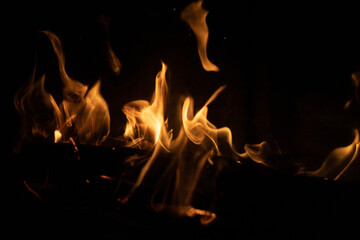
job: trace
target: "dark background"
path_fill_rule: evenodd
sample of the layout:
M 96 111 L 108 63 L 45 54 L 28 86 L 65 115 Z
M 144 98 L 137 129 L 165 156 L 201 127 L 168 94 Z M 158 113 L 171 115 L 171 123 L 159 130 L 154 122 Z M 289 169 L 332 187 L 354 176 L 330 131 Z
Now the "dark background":
M 126 102 L 137 99 L 150 99 L 153 92 L 155 75 L 161 68 L 161 59 L 168 65 L 167 77 L 171 93 L 168 114 L 171 127 L 175 127 L 175 111 L 180 97 L 189 94 L 195 99 L 195 108 L 199 109 L 219 86 L 226 84 L 227 88 L 209 107 L 209 120 L 218 127 L 227 126 L 232 130 L 235 147 L 241 152 L 245 143 L 257 143 L 264 140 L 307 165 L 316 168 L 332 149 L 352 143 L 353 131 L 359 124 L 359 106 L 354 102 L 346 112 L 343 104 L 354 98 L 355 90 L 351 82 L 351 74 L 360 70 L 359 15 L 357 6 L 329 2 L 323 3 L 308 1 L 271 2 L 251 1 L 205 1 L 204 8 L 210 11 L 207 20 L 210 32 L 208 47 L 208 58 L 221 69 L 218 73 L 204 72 L 197 54 L 195 37 L 179 16 L 187 1 L 108 2 L 101 1 L 88 3 L 60 2 L 43 5 L 39 3 L 16 3 L 2 6 L 3 73 L 2 84 L 4 113 L 2 117 L 5 154 L 12 154 L 20 137 L 20 121 L 13 104 L 14 94 L 29 78 L 36 64 L 39 75 L 46 73 L 46 88 L 59 103 L 61 99 L 61 85 L 56 58 L 48 40 L 39 30 L 51 30 L 62 40 L 66 56 L 66 70 L 72 78 L 92 86 L 100 77 L 102 81 L 101 91 L 109 106 L 111 117 L 111 136 L 121 136 L 126 121 L 120 109 Z M 359 214 L 358 203 L 358 185 L 345 185 L 317 179 L 278 175 L 267 177 L 261 169 L 229 167 L 219 180 L 219 190 L 226 194 L 219 199 L 219 221 L 211 228 L 204 228 L 211 238 L 232 238 L 234 232 L 240 237 L 314 239 L 332 236 L 335 231 L 343 238 L 343 233 L 356 232 Z M 8 231 L 17 235 L 67 238 L 74 232 L 81 238 L 93 238 L 97 236 L 108 239 L 134 238 L 132 234 L 145 236 L 150 229 L 155 237 L 160 231 L 167 237 L 162 228 L 173 225 L 178 238 L 188 237 L 193 227 L 200 234 L 203 229 L 192 221 L 165 218 L 153 212 L 147 213 L 137 206 L 125 205 L 120 212 L 103 209 L 73 211 L 46 205 L 36 199 L 24 186 L 21 178 L 16 181 L 7 180 L 3 198 L 8 200 L 1 210 L 11 210 L 5 217 L 11 227 Z M 110 41 L 112 48 L 123 65 L 119 77 L 112 73 L 107 60 L 106 41 Z M 34 149 L 32 153 L 37 152 L 47 160 L 47 152 Z M 68 171 L 75 171 L 65 165 L 60 165 Z M 13 232 L 13 226 L 20 226 L 19 231 Z M 99 187 L 95 193 L 106 191 Z M 12 172 L 7 172 L 4 177 L 12 176 Z
M 191 95 L 195 101 L 195 109 L 199 109 L 219 86 L 226 84 L 227 88 L 209 107 L 209 120 L 218 127 L 227 126 L 232 130 L 235 147 L 241 152 L 245 143 L 258 143 L 266 139 L 272 146 L 306 161 L 321 160 L 334 148 L 352 143 L 354 129 L 357 125 L 357 105 L 352 103 L 350 110 L 344 111 L 345 102 L 354 97 L 355 90 L 351 82 L 351 74 L 360 68 L 360 48 L 358 38 L 359 20 L 356 6 L 334 3 L 314 3 L 310 1 L 273 2 L 245 1 L 205 1 L 203 5 L 210 12 L 207 18 L 210 33 L 207 52 L 210 60 L 221 69 L 218 73 L 203 71 L 197 54 L 196 39 L 189 27 L 180 18 L 181 11 L 191 1 L 154 1 L 132 3 L 119 1 L 115 2 L 94 2 L 75 5 L 71 3 L 43 4 L 38 3 L 10 5 L 3 8 L 5 72 L 3 87 L 5 94 L 6 147 L 11 152 L 19 138 L 20 121 L 13 105 L 13 95 L 29 78 L 36 63 L 38 76 L 46 74 L 46 87 L 59 103 L 61 99 L 61 81 L 58 74 L 57 60 L 47 39 L 39 30 L 53 31 L 62 40 L 66 57 L 66 70 L 71 77 L 91 86 L 101 77 L 102 83 L 101 91 L 109 106 L 111 118 L 111 136 L 121 136 L 126 121 L 120 109 L 126 102 L 137 99 L 150 99 L 153 92 L 155 75 L 160 69 L 163 60 L 168 66 L 167 78 L 170 90 L 168 113 L 171 128 L 176 128 L 175 113 L 179 99 L 185 95 Z M 123 64 L 119 77 L 112 73 L 106 56 L 106 41 L 110 41 L 113 50 Z

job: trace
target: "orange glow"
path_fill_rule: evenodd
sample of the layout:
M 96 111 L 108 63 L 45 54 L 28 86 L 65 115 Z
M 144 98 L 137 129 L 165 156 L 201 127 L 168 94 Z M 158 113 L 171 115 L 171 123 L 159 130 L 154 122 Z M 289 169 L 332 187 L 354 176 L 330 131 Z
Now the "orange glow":
M 124 137 L 131 140 L 127 146 L 137 146 L 143 149 L 151 150 L 159 140 L 162 141 L 166 137 L 170 136 L 164 132 L 161 134 L 162 131 L 166 131 L 166 122 L 164 118 L 164 114 L 167 92 L 167 86 L 165 78 L 167 67 L 163 62 L 162 64 L 162 70 L 157 74 L 155 82 L 155 91 L 151 103 L 144 100 L 138 100 L 130 102 L 124 105 L 122 109 L 128 120 L 125 131 Z M 161 135 L 162 139 L 159 139 Z
M 220 69 L 210 61 L 207 56 L 207 45 L 209 34 L 209 30 L 206 22 L 206 18 L 209 12 L 201 7 L 203 2 L 204 1 L 200 0 L 195 2 L 190 3 L 182 12 L 180 16 L 182 20 L 188 23 L 195 35 L 197 39 L 198 52 L 203 68 L 207 71 L 215 71 L 216 73 Z

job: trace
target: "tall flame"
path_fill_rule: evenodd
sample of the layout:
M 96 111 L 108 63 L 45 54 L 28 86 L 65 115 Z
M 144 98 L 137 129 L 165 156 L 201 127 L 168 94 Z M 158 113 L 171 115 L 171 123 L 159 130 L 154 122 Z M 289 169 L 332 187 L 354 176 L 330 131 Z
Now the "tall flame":
M 182 126 L 176 138 L 173 140 L 173 131 L 168 129 L 167 121 L 164 116 L 168 89 L 165 78 L 167 66 L 162 62 L 162 70 L 157 74 L 155 82 L 155 90 L 151 102 L 144 100 L 138 100 L 125 104 L 123 111 L 127 118 L 126 128 L 124 134 L 125 139 L 128 139 L 128 146 L 138 147 L 152 151 L 151 156 L 147 158 L 145 163 L 140 172 L 136 182 L 130 192 L 128 198 L 140 186 L 151 167 L 158 166 L 156 162 L 160 154 L 170 154 L 168 166 L 159 179 L 167 179 L 167 175 L 171 174 L 175 174 L 175 180 L 173 187 L 172 201 L 177 207 L 178 214 L 187 214 L 192 200 L 192 196 L 203 168 L 207 161 L 212 162 L 213 156 L 223 154 L 218 142 L 225 142 L 229 145 L 232 152 L 240 156 L 233 148 L 232 143 L 232 137 L 230 129 L 225 127 L 219 129 L 214 126 L 207 118 L 208 105 L 225 89 L 225 86 L 220 87 L 209 99 L 199 111 L 195 115 L 193 110 L 194 102 L 190 96 L 183 101 L 181 114 Z M 142 157 L 132 157 L 128 161 L 133 163 L 145 159 Z M 158 188 L 166 186 L 168 187 L 168 183 L 160 183 Z M 210 214 L 206 214 L 207 217 L 214 216 Z
M 138 100 L 127 103 L 123 107 L 123 111 L 126 116 L 128 121 L 125 130 L 124 137 L 128 138 L 132 140 L 127 146 L 132 146 L 136 145 L 141 148 L 150 149 L 160 140 L 161 142 L 160 136 L 163 138 L 169 134 L 165 133 L 161 134 L 161 132 L 166 130 L 166 122 L 164 118 L 164 115 L 167 91 L 167 86 L 165 78 L 167 67 L 163 62 L 162 65 L 162 70 L 157 74 L 155 82 L 155 91 L 153 95 L 151 103 L 144 100 Z
M 207 71 L 215 71 L 216 73 L 220 69 L 210 61 L 207 56 L 207 45 L 209 34 L 209 30 L 206 22 L 206 18 L 209 12 L 201 7 L 203 2 L 204 1 L 200 0 L 189 4 L 182 12 L 180 16 L 182 20 L 188 23 L 195 35 L 197 40 L 198 52 L 203 68 Z

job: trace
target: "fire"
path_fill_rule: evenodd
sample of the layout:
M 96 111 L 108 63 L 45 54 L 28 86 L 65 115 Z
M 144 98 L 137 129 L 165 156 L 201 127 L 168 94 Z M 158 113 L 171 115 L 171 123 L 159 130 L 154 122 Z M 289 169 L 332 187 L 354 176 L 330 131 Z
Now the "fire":
M 332 150 L 318 170 L 306 172 L 307 175 L 319 177 L 332 180 L 337 180 L 345 172 L 358 156 L 359 152 L 359 133 L 356 128 L 354 131 L 354 139 L 352 143 L 347 146 L 343 147 L 339 147 Z
M 172 197 L 173 205 L 178 206 L 177 212 L 182 215 L 190 214 L 186 210 L 191 204 L 192 196 L 203 168 L 207 161 L 213 163 L 212 158 L 223 154 L 218 142 L 225 142 L 230 146 L 231 152 L 238 156 L 247 156 L 237 153 L 234 149 L 232 143 L 232 137 L 230 129 L 226 127 L 218 129 L 207 119 L 208 106 L 225 88 L 225 86 L 220 87 L 209 99 L 199 111 L 194 116 L 194 102 L 191 97 L 187 97 L 182 104 L 182 110 L 179 114 L 181 115 L 182 125 L 177 137 L 173 139 L 173 130 L 168 129 L 168 121 L 164 115 L 168 90 L 165 77 L 167 66 L 162 62 L 162 69 L 157 75 L 155 81 L 155 90 L 151 102 L 144 100 L 138 100 L 125 104 L 123 111 L 127 118 L 126 128 L 124 132 L 124 138 L 128 139 L 127 146 L 137 147 L 153 151 L 151 156 L 147 158 L 145 163 L 140 172 L 136 182 L 128 197 L 141 185 L 145 177 L 152 167 L 158 167 L 156 160 L 164 154 L 170 155 L 168 164 L 169 168 L 163 174 L 159 179 L 166 179 L 168 174 L 172 173 L 176 175 L 174 185 L 174 191 Z M 144 157 L 132 157 L 127 160 L 133 165 L 139 161 L 143 161 Z M 208 217 L 210 214 L 203 214 Z
M 200 0 L 199 1 L 191 3 L 183 10 L 180 17 L 184 21 L 188 23 L 195 35 L 197 39 L 198 52 L 203 68 L 207 71 L 215 71 L 216 73 L 220 69 L 210 61 L 207 56 L 207 45 L 209 34 L 209 30 L 206 22 L 206 18 L 209 12 L 201 7 L 203 2 L 204 1 Z
M 167 86 L 165 78 L 167 67 L 163 62 L 162 65 L 162 70 L 157 74 L 155 82 L 155 91 L 153 95 L 151 103 L 144 100 L 138 100 L 130 102 L 124 105 L 122 109 L 128 120 L 125 131 L 124 137 L 131 140 L 126 146 L 137 146 L 143 149 L 151 149 L 156 143 L 160 141 L 160 144 L 164 144 L 164 138 L 170 138 L 168 132 L 161 132 L 166 130 L 166 121 L 164 117 L 167 90 Z
M 43 31 L 48 37 L 52 44 L 53 48 L 58 60 L 59 70 L 63 85 L 63 100 L 58 106 L 51 94 L 46 91 L 44 86 L 45 78 L 44 74 L 40 80 L 35 81 L 35 70 L 32 78 L 29 84 L 24 91 L 19 91 L 15 97 L 15 105 L 19 113 L 24 116 L 23 124 L 28 125 L 30 121 L 30 127 L 24 125 L 24 129 L 31 129 L 33 135 L 40 135 L 44 137 L 53 136 L 53 142 L 68 142 L 70 138 L 76 135 L 80 143 L 91 144 L 97 145 L 104 141 L 108 135 L 110 130 L 110 117 L 108 107 L 106 102 L 100 93 L 100 79 L 89 91 L 87 86 L 78 81 L 71 79 L 67 74 L 65 70 L 65 57 L 60 40 L 54 33 L 47 31 Z M 49 119 L 53 119 L 52 121 L 44 123 L 39 117 L 42 113 L 50 115 Z M 38 109 L 39 100 L 46 109 Z M 35 113 L 33 108 L 37 108 Z
M 110 117 L 108 107 L 106 102 L 100 94 L 100 81 L 98 81 L 89 91 L 87 86 L 77 81 L 70 78 L 65 71 L 65 56 L 63 52 L 61 43 L 58 37 L 54 34 L 48 31 L 43 31 L 49 38 L 52 44 L 58 60 L 60 74 L 63 84 L 63 100 L 60 106 L 63 114 L 60 129 L 62 136 L 65 137 L 65 141 L 74 134 L 76 134 L 80 142 L 80 143 L 93 144 L 97 145 L 104 141 L 110 132 Z
M 60 111 L 52 95 L 46 91 L 44 86 L 45 80 L 45 75 L 42 75 L 40 79 L 35 79 L 35 69 L 30 79 L 29 85 L 19 90 L 16 94 L 14 100 L 14 104 L 22 119 L 22 125 L 23 138 L 26 139 L 39 136 L 46 138 L 51 137 L 54 131 L 54 129 L 58 129 L 60 125 Z
M 182 216 L 199 216 L 205 225 L 217 217 L 214 212 L 193 207 L 193 196 L 204 168 L 207 164 L 217 167 L 218 156 L 226 156 L 240 164 L 245 157 L 259 164 L 276 169 L 277 165 L 270 156 L 274 154 L 268 143 L 264 141 L 258 144 L 246 144 L 244 154 L 236 151 L 232 141 L 232 132 L 227 126 L 218 128 L 208 120 L 209 105 L 225 90 L 226 86 L 220 86 L 198 111 L 194 111 L 194 99 L 190 96 L 185 97 L 178 113 L 181 124 L 175 137 L 173 129 L 169 129 L 168 121 L 166 114 L 169 91 L 166 80 L 167 65 L 162 61 L 161 68 L 155 78 L 155 89 L 151 100 L 135 100 L 126 104 L 121 108 L 127 120 L 123 135 L 126 147 L 131 147 L 145 150 L 147 154 L 143 156 L 132 156 L 125 160 L 131 166 L 141 166 L 135 182 L 126 197 L 121 199 L 124 204 L 145 181 L 146 177 L 155 178 L 156 185 L 152 199 L 152 204 L 158 209 L 169 207 Z M 55 142 L 71 142 L 78 153 L 77 143 L 100 145 L 106 139 L 110 132 L 110 115 L 108 106 L 100 91 L 101 81 L 99 80 L 91 87 L 69 77 L 65 68 L 65 56 L 60 39 L 53 32 L 43 31 L 50 41 L 58 61 L 59 71 L 63 86 L 62 93 L 62 101 L 58 104 L 53 97 L 45 88 L 45 74 L 36 80 L 36 67 L 27 86 L 19 90 L 15 97 L 15 105 L 22 118 L 24 138 L 28 138 L 40 136 Z M 296 173 L 333 180 L 338 180 L 358 157 L 360 140 L 359 131 L 355 128 L 353 141 L 347 146 L 337 148 L 331 151 L 320 167 L 316 170 L 304 169 L 300 167 Z M 206 50 L 209 34 L 206 18 L 208 11 L 202 8 L 202 0 L 190 4 L 181 12 L 181 19 L 189 24 L 197 39 L 198 52 L 203 68 L 207 71 L 219 71 L 219 68 L 208 59 Z M 121 64 L 107 41 L 108 60 L 114 73 L 119 75 Z M 352 74 L 353 86 L 358 90 L 360 79 L 359 74 Z M 152 169 L 161 169 L 160 174 L 149 176 Z M 99 175 L 103 179 L 115 181 L 111 176 Z M 352 99 L 345 104 L 345 108 L 349 108 Z M 360 101 L 356 90 L 355 101 Z M 29 191 L 33 191 L 28 184 L 24 182 Z M 281 154 L 280 150 L 275 154 Z M 91 183 L 87 178 L 86 182 Z

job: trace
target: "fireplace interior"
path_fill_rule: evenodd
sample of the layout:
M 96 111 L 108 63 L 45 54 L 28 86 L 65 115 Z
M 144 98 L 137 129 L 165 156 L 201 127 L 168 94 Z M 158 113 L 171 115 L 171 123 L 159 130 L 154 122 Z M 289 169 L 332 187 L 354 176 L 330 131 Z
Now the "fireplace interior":
M 206 19 L 209 30 L 207 53 L 210 60 L 220 68 L 220 72 L 208 72 L 203 69 L 198 55 L 196 38 L 189 26 L 180 17 L 181 11 L 191 2 L 173 1 L 152 1 L 148 3 L 99 3 L 78 7 L 66 5 L 56 7 L 35 5 L 29 10 L 28 6 L 10 6 L 11 22 L 6 28 L 7 64 L 5 83 L 5 134 L 2 173 L 4 186 L 2 210 L 5 223 L 5 231 L 15 237 L 102 239 L 135 239 L 146 237 L 190 239 L 248 238 L 314 239 L 338 236 L 342 238 L 356 234 L 359 221 L 359 182 L 360 160 L 356 158 L 347 175 L 337 181 L 299 174 L 299 169 L 317 170 L 333 149 L 350 145 L 360 122 L 359 113 L 358 90 L 351 77 L 360 70 L 360 45 L 355 34 L 359 26 L 355 6 L 315 3 L 308 1 L 297 3 L 264 3 L 247 1 L 235 4 L 231 1 L 203 1 L 203 7 L 210 12 Z M 150 199 L 154 190 L 151 178 L 126 202 L 126 193 L 134 186 L 139 169 L 129 170 L 126 157 L 147 154 L 145 150 L 120 146 L 118 139 L 124 131 L 127 120 L 121 109 L 125 103 L 138 99 L 150 99 L 154 90 L 154 79 L 161 66 L 161 60 L 167 64 L 168 70 L 166 74 L 170 95 L 168 99 L 166 114 L 175 136 L 179 133 L 177 120 L 178 100 L 190 94 L 194 99 L 195 111 L 200 109 L 215 90 L 226 84 L 225 90 L 209 105 L 208 119 L 218 127 L 227 126 L 232 130 L 233 144 L 238 152 L 243 152 L 244 145 L 267 141 L 271 149 L 270 157 L 277 163 L 275 169 L 243 158 L 241 165 L 229 157 L 217 156 L 215 165 L 205 164 L 193 196 L 195 209 L 210 209 L 216 214 L 215 220 L 205 226 L 201 224 L 198 216 L 179 216 L 172 211 L 173 205 L 166 203 L 160 212 L 151 206 Z M 21 120 L 13 105 L 14 95 L 28 80 L 36 67 L 36 77 L 46 74 L 45 87 L 58 103 L 62 100 L 62 87 L 57 58 L 48 39 L 40 32 L 45 30 L 55 32 L 62 41 L 66 59 L 66 70 L 69 76 L 91 87 L 101 78 L 101 92 L 108 105 L 111 118 L 110 135 L 100 146 L 77 143 L 54 143 L 38 136 L 22 139 Z M 109 44 L 121 63 L 120 73 L 114 73 L 109 63 L 107 51 Z M 212 182 L 216 187 L 209 189 L 209 178 Z M 165 162 L 169 156 L 162 156 L 159 160 Z M 221 166 L 221 171 L 216 172 L 217 166 Z

